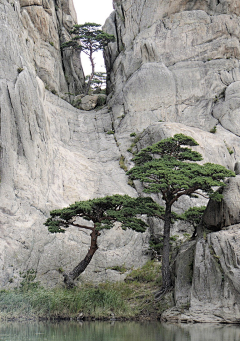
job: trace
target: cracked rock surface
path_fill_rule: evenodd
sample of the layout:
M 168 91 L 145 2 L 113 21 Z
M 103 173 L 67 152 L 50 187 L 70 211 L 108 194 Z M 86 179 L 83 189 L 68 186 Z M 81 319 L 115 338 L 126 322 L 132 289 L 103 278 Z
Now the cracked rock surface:
M 18 286 L 22 279 L 21 274 L 30 269 L 37 270 L 37 279 L 47 286 L 53 286 L 62 282 L 62 271 L 70 270 L 84 257 L 89 246 L 89 234 L 72 227 L 64 234 L 50 234 L 43 225 L 50 210 L 63 207 L 77 200 L 83 200 L 117 193 L 135 196 L 142 193 L 142 187 L 136 183 L 135 189 L 128 184 L 128 179 L 123 168 L 131 167 L 132 152 L 179 132 L 193 137 L 200 144 L 195 148 L 204 155 L 204 162 L 219 163 L 239 173 L 240 145 L 239 129 L 240 87 L 240 6 L 238 0 L 178 1 L 159 0 L 114 0 L 115 11 L 111 14 L 105 25 L 105 30 L 116 36 L 116 42 L 110 43 L 104 54 L 108 71 L 108 106 L 100 110 L 83 111 L 75 108 L 69 104 L 70 94 L 79 95 L 84 87 L 84 76 L 78 56 L 71 51 L 60 51 L 60 44 L 69 39 L 69 29 L 77 20 L 72 0 L 0 0 L 0 38 L 3 48 L 0 52 L 0 109 L 1 121 L 0 145 L 1 149 L 0 170 L 0 286 L 4 288 Z M 173 321 L 240 322 L 239 217 L 239 176 L 230 180 L 224 191 L 225 200 L 220 208 L 213 205 L 206 220 L 212 232 L 208 234 L 201 231 L 199 239 L 183 245 L 175 262 L 175 307 L 163 314 L 164 319 Z M 148 251 L 149 231 L 141 235 L 129 230 L 124 231 L 117 225 L 110 231 L 103 231 L 99 241 L 99 249 L 89 266 L 81 277 L 81 281 L 110 281 L 123 280 L 125 275 L 112 269 L 117 266 L 139 267 L 149 259 Z M 207 203 L 205 198 L 192 200 L 184 198 L 177 203 L 175 209 L 179 214 L 192 205 L 200 206 Z M 162 224 L 152 220 L 151 229 L 158 237 L 162 232 Z M 182 230 L 184 226 L 178 222 L 173 229 L 174 235 Z M 119 163 L 124 160 L 124 167 Z
M 239 173 L 240 145 L 239 131 L 240 93 L 240 29 L 240 5 L 238 1 L 222 0 L 199 1 L 137 0 L 114 0 L 115 10 L 107 20 L 104 29 L 109 33 L 115 34 L 116 41 L 110 44 L 105 52 L 107 69 L 110 75 L 108 85 L 108 104 L 112 109 L 113 125 L 121 150 L 129 167 L 131 167 L 131 154 L 125 151 L 137 151 L 155 142 L 179 132 L 193 137 L 200 144 L 196 149 L 204 155 L 204 162 L 218 163 Z M 184 244 L 175 262 L 175 307 L 164 313 L 163 319 L 173 321 L 221 322 L 240 322 L 240 291 L 239 246 L 240 242 L 239 225 L 240 221 L 239 208 L 239 176 L 229 180 L 223 191 L 224 198 L 221 203 L 210 202 L 204 217 L 204 222 L 211 232 L 207 237 L 202 230 L 199 234 L 199 240 Z M 192 205 L 200 206 L 207 203 L 183 198 L 174 209 L 179 212 Z M 137 135 L 135 143 L 128 136 L 134 131 Z M 153 228 L 156 235 L 159 230 L 155 221 Z M 143 189 L 138 185 L 138 192 Z
M 83 200 L 115 193 L 137 196 L 136 191 L 129 185 L 124 171 L 119 167 L 120 151 L 113 136 L 106 133 L 112 130 L 111 114 L 106 110 L 86 112 L 75 108 L 61 98 L 65 98 L 65 92 L 78 92 L 83 84 L 81 65 L 79 59 L 77 68 L 74 64 L 74 55 L 61 55 L 59 48 L 63 34 L 67 33 L 67 26 L 75 22 L 75 12 L 71 1 L 20 1 L 11 2 L 0 0 L 0 39 L 5 48 L 1 50 L 0 85 L 1 131 L 0 137 L 1 151 L 0 169 L 1 173 L 0 196 L 0 287 L 18 286 L 27 270 L 33 269 L 37 271 L 37 279 L 49 287 L 63 282 L 61 271 L 71 270 L 85 255 L 89 247 L 90 238 L 88 234 L 72 228 L 63 235 L 51 235 L 43 224 L 52 209 L 64 207 L 78 200 Z M 127 260 L 129 267 L 143 265 L 149 257 L 145 254 L 148 247 L 148 234 L 138 234 L 132 231 L 112 230 L 111 238 L 103 233 L 99 240 L 99 256 L 95 257 L 81 279 L 91 281 L 117 280 L 122 277 L 119 273 L 108 268 L 112 266 L 121 265 Z M 112 245 L 108 253 L 108 243 Z

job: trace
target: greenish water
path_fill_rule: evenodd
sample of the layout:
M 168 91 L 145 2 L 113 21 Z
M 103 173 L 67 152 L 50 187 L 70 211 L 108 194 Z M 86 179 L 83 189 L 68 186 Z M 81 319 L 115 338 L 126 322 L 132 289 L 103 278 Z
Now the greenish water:
M 103 322 L 85 322 L 81 323 L 73 322 L 47 323 L 21 323 L 11 322 L 6 323 L 0 322 L 0 341 L 240 341 L 240 325 L 223 325 L 201 324 L 163 324 L 155 322 Z

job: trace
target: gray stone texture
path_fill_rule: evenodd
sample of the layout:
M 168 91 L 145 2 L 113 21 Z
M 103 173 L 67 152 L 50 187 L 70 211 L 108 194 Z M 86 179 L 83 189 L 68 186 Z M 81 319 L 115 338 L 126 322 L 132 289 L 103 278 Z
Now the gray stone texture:
M 77 20 L 72 0 L 47 1 L 43 0 L 0 0 L 0 40 L 3 47 L 0 51 L 0 108 L 1 122 L 0 144 L 1 148 L 0 171 L 1 176 L 0 193 L 0 288 L 16 287 L 22 280 L 21 274 L 30 269 L 37 270 L 37 278 L 47 287 L 62 283 L 61 270 L 71 270 L 85 255 L 89 246 L 89 234 L 72 227 L 64 234 L 50 234 L 43 224 L 52 209 L 61 208 L 77 200 L 83 200 L 115 193 L 137 196 L 143 189 L 136 181 L 136 190 L 129 185 L 127 176 L 118 161 L 124 156 L 126 167 L 131 168 L 132 152 L 179 132 L 192 136 L 200 144 L 195 148 L 203 154 L 204 162 L 214 162 L 239 172 L 240 152 L 239 119 L 240 95 L 240 6 L 237 0 L 176 1 L 162 0 L 113 0 L 115 11 L 109 16 L 104 29 L 116 36 L 116 42 L 110 43 L 104 54 L 108 71 L 108 99 L 106 107 L 98 111 L 85 111 L 77 109 L 66 102 L 82 92 L 84 84 L 83 71 L 77 54 L 70 50 L 61 51 L 59 46 L 70 38 L 69 29 Z M 163 319 L 208 322 L 239 322 L 240 297 L 239 292 L 239 231 L 238 176 L 227 183 L 220 209 L 217 205 L 212 207 L 207 219 L 209 226 L 222 227 L 221 231 L 209 233 L 203 232 L 197 241 L 184 244 L 175 263 L 175 297 L 176 307 L 163 315 Z M 99 239 L 99 249 L 80 280 L 92 282 L 122 280 L 126 275 L 110 269 L 115 266 L 124 264 L 128 268 L 141 266 L 148 258 L 149 231 L 143 234 L 128 230 L 124 231 L 117 225 L 110 231 L 104 231 Z M 175 210 L 180 213 L 190 206 L 206 204 L 206 199 L 194 199 L 184 198 L 177 203 Z M 157 235 L 161 235 L 162 224 L 151 220 L 151 230 Z M 176 223 L 171 233 L 186 232 L 186 224 Z M 129 135 L 134 132 L 138 135 L 134 138 Z
M 211 233 L 197 241 L 196 245 L 192 242 L 182 247 L 176 263 L 176 271 L 175 300 L 176 306 L 168 310 L 163 313 L 162 319 L 173 322 L 205 322 L 228 323 L 239 323 L 240 319 L 240 315 L 239 306 L 240 302 L 239 291 L 240 271 L 239 262 L 240 253 L 239 238 L 239 224 L 231 226 L 225 230 L 219 232 Z
M 111 116 L 107 109 L 87 112 L 76 109 L 61 98 L 72 89 L 81 89 L 83 79 L 77 77 L 78 71 L 83 74 L 80 67 L 74 69 L 74 61 L 69 57 L 67 61 L 61 59 L 59 31 L 65 31 L 66 17 L 70 23 L 74 23 L 74 14 L 71 2 L 63 1 L 55 5 L 53 1 L 45 2 L 16 1 L 12 4 L 4 0 L 0 0 L 0 36 L 2 45 L 6 48 L 1 49 L 0 86 L 1 128 L 0 140 L 1 150 L 0 170 L 1 174 L 0 193 L 0 228 L 1 232 L 0 251 L 0 287 L 18 286 L 23 276 L 29 268 L 37 271 L 37 279 L 46 285 L 51 286 L 62 283 L 61 270 L 71 270 L 85 255 L 89 246 L 90 238 L 88 234 L 72 228 L 63 235 L 50 234 L 43 224 L 52 209 L 66 206 L 73 202 L 116 193 L 136 196 L 136 192 L 128 185 L 125 173 L 119 166 L 120 152 L 113 135 L 106 134 L 112 129 Z M 81 278 L 85 280 L 94 281 L 116 280 L 125 276 L 107 268 L 126 263 L 126 267 L 138 266 L 145 263 L 148 257 L 145 253 L 148 247 L 148 233 L 143 234 L 115 229 L 108 234 L 103 233 L 99 240 L 99 250 L 88 268 Z M 72 78 L 67 82 L 63 70 L 63 63 L 69 63 Z
M 219 202 L 211 200 L 209 202 L 203 216 L 203 223 L 208 229 L 219 230 L 222 228 L 227 227 L 231 225 L 238 224 L 240 223 L 240 177 L 238 174 L 235 178 L 231 178 L 226 181 L 226 186 L 220 189 L 220 191 L 223 195 L 223 199 Z
M 132 152 L 179 132 L 192 136 L 200 144 L 196 148 L 204 157 L 204 162 L 212 162 L 221 164 L 239 174 L 240 146 L 239 132 L 240 84 L 239 64 L 240 50 L 240 5 L 238 1 L 215 0 L 205 1 L 181 1 L 154 0 L 146 1 L 114 0 L 115 11 L 106 21 L 104 30 L 117 36 L 116 42 L 109 45 L 106 51 L 106 65 L 110 75 L 108 86 L 108 105 L 112 108 L 115 133 L 120 144 L 121 153 L 125 158 L 128 168 L 132 166 Z M 208 235 L 202 230 L 197 241 L 184 244 L 175 263 L 175 295 L 176 307 L 165 313 L 163 319 L 175 321 L 222 322 L 239 322 L 239 284 L 238 248 L 240 237 L 238 230 L 239 216 L 239 176 L 229 180 L 223 191 L 224 199 L 219 203 L 209 202 L 204 218 L 204 222 L 210 230 L 228 229 Z M 183 197 L 174 208 L 179 213 L 193 205 L 199 206 L 208 203 L 202 199 L 189 200 Z M 156 235 L 161 234 L 162 225 L 154 222 L 152 227 Z M 138 135 L 134 140 L 128 137 L 133 131 Z M 136 182 L 137 192 L 142 193 L 142 186 Z
M 117 41 L 111 44 L 106 51 L 106 65 L 110 73 L 109 92 L 109 104 L 112 108 L 113 112 L 115 132 L 121 134 L 134 128 L 136 132 L 140 132 L 151 124 L 160 121 L 181 123 L 190 126 L 209 132 L 216 126 L 221 138 L 232 151 L 239 145 L 239 123 L 238 110 L 239 97 L 238 84 L 240 80 L 239 69 L 239 4 L 222 0 L 218 5 L 216 1 L 159 1 L 138 1 L 134 2 L 128 1 L 113 1 L 116 11 L 107 20 L 104 30 L 117 35 Z M 235 156 L 236 162 L 239 157 L 238 152 Z

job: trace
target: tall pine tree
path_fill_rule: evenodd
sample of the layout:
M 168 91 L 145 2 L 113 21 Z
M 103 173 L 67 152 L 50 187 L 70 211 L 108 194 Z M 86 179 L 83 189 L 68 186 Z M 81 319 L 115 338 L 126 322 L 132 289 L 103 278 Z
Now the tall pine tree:
M 188 147 L 197 146 L 198 144 L 193 138 L 181 134 L 177 134 L 173 137 L 165 139 L 141 150 L 133 159 L 135 166 L 127 173 L 132 180 L 140 180 L 144 187 L 144 192 L 149 193 L 160 193 L 165 204 L 164 221 L 164 233 L 162 263 L 162 287 L 159 294 L 159 297 L 168 291 L 172 286 L 170 267 L 170 233 L 172 213 L 172 206 L 179 198 L 185 195 L 190 196 L 193 194 L 200 195 L 204 192 L 210 198 L 217 200 L 221 200 L 222 196 L 218 192 L 214 192 L 213 188 L 217 186 L 223 186 L 225 177 L 235 176 L 234 172 L 218 164 L 208 163 L 201 165 L 195 162 L 202 160 L 202 155 Z
M 98 51 L 102 50 L 111 42 L 115 41 L 115 37 L 104 32 L 100 29 L 101 25 L 100 24 L 92 23 L 88 22 L 82 25 L 74 25 L 70 33 L 74 36 L 72 39 L 62 44 L 61 47 L 64 49 L 68 48 L 72 48 L 81 51 L 87 55 L 90 61 L 91 65 L 92 71 L 89 77 L 85 93 L 88 94 L 93 77 L 94 79 L 95 70 L 95 66 L 93 54 Z

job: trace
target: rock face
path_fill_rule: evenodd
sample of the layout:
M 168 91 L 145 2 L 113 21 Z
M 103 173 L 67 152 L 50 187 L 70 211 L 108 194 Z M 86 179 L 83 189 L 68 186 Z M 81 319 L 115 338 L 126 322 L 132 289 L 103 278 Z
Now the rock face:
M 24 0 L 20 0 L 19 3 L 15 1 L 12 6 L 18 14 L 18 21 L 21 21 L 24 31 L 19 27 L 20 31 L 24 32 L 23 46 L 35 69 L 36 73 L 43 81 L 48 89 L 56 93 L 60 93 L 65 95 L 70 92 L 75 94 L 80 92 L 84 83 L 84 77 L 77 53 L 70 51 L 63 51 L 61 56 L 60 49 L 60 44 L 69 39 L 70 36 L 68 32 L 76 22 L 76 15 L 72 1 L 66 1 Z M 23 67 L 20 62 L 19 67 Z
M 239 140 L 239 92 L 240 68 L 239 61 L 240 51 L 239 38 L 240 34 L 239 27 L 240 20 L 239 15 L 240 5 L 233 1 L 221 1 L 221 3 L 214 1 L 151 1 L 145 2 L 140 0 L 135 2 L 127 1 L 114 1 L 115 11 L 109 18 L 105 25 L 105 30 L 116 35 L 118 41 L 111 43 L 106 53 L 107 67 L 110 73 L 109 90 L 109 103 L 113 111 L 115 132 L 120 134 L 132 130 L 139 132 L 158 121 L 181 123 L 207 132 L 216 130 L 216 134 L 226 145 L 229 151 L 233 153 L 236 160 L 240 157 Z
M 130 186 L 123 168 L 131 167 L 132 152 L 179 132 L 192 136 L 200 144 L 196 148 L 204 157 L 204 162 L 219 163 L 239 173 L 240 149 L 239 121 L 240 95 L 240 6 L 237 0 L 205 1 L 131 0 L 113 0 L 115 10 L 105 24 L 105 30 L 116 36 L 116 42 L 109 44 L 105 56 L 108 73 L 108 96 L 107 107 L 99 111 L 85 111 L 74 108 L 65 100 L 70 100 L 69 93 L 80 95 L 84 84 L 83 72 L 77 56 L 70 50 L 61 52 L 60 44 L 69 39 L 69 29 L 77 18 L 71 0 L 0 0 L 0 36 L 2 45 L 0 75 L 1 154 L 0 165 L 1 182 L 0 187 L 0 287 L 18 286 L 22 279 L 20 275 L 30 269 L 37 270 L 37 279 L 46 285 L 52 286 L 62 282 L 61 270 L 71 270 L 86 254 L 89 244 L 89 235 L 72 227 L 64 235 L 49 234 L 43 224 L 50 210 L 63 207 L 73 202 L 116 193 L 137 196 L 142 190 L 137 182 L 135 189 Z M 239 218 L 238 191 L 239 176 L 229 182 L 224 190 L 224 200 L 220 207 L 209 203 L 206 219 L 213 230 L 224 229 L 201 237 L 197 241 L 184 244 L 176 261 L 175 308 L 163 314 L 165 319 L 172 320 L 239 322 L 240 299 L 239 290 Z M 112 230 L 103 232 L 99 242 L 99 249 L 81 279 L 94 281 L 119 280 L 125 277 L 111 268 L 124 264 L 128 268 L 140 266 L 147 261 L 149 233 L 139 234 L 132 231 L 123 231 L 118 225 Z M 175 209 L 179 213 L 190 206 L 206 204 L 206 199 L 183 199 L 178 202 Z M 162 226 L 153 221 L 152 231 L 160 235 Z M 182 229 L 177 223 L 174 229 Z
M 176 306 L 163 314 L 162 318 L 169 321 L 200 322 L 240 323 L 240 313 L 239 309 L 240 301 L 239 288 L 240 274 L 239 259 L 240 255 L 239 238 L 239 223 L 223 231 L 209 234 L 204 238 L 200 238 L 196 243 L 192 242 L 182 248 L 176 262 L 176 275 L 175 298 Z
M 80 67 L 74 68 L 74 56 L 64 56 L 62 61 L 59 47 L 62 35 L 66 30 L 66 26 L 74 22 L 74 14 L 71 2 L 62 1 L 57 4 L 52 1 L 25 1 L 10 3 L 5 0 L 0 0 L 0 35 L 2 44 L 5 48 L 1 49 L 0 90 L 1 133 L 0 137 L 1 151 L 0 169 L 1 173 L 0 196 L 0 228 L 1 232 L 0 251 L 0 287 L 17 286 L 28 269 L 37 270 L 37 278 L 47 285 L 51 286 L 62 282 L 61 270 L 70 270 L 84 257 L 89 246 L 90 237 L 85 233 L 72 229 L 64 235 L 50 235 L 43 224 L 51 209 L 64 207 L 77 200 L 83 200 L 115 193 L 137 195 L 133 188 L 127 184 L 128 180 L 123 170 L 119 166 L 120 152 L 113 135 L 106 134 L 112 129 L 111 115 L 108 110 L 85 112 L 74 108 L 54 93 L 64 97 L 65 92 L 80 89 L 82 85 L 82 78 L 77 76 L 83 74 Z M 92 262 L 84 275 L 83 280 L 100 281 L 117 279 L 121 277 L 119 273 L 107 268 L 126 263 L 126 268 L 144 264 L 148 258 L 145 252 L 148 246 L 148 234 L 138 234 L 134 232 L 115 229 L 110 234 L 114 239 L 104 234 L 100 238 L 98 255 Z M 67 82 L 64 74 L 64 70 L 71 74 Z
M 112 109 L 115 134 L 120 142 L 120 149 L 129 167 L 131 166 L 131 155 L 126 150 L 133 152 L 178 132 L 192 136 L 200 144 L 196 149 L 204 155 L 204 161 L 219 163 L 239 173 L 240 143 L 239 135 L 240 85 L 240 47 L 239 43 L 240 5 L 237 1 L 224 0 L 220 1 L 185 1 L 149 0 L 128 1 L 114 0 L 115 11 L 107 20 L 104 29 L 117 37 L 116 42 L 110 44 L 105 52 L 107 69 L 109 73 L 108 92 L 108 104 Z M 240 280 L 238 242 L 240 238 L 238 230 L 239 216 L 239 176 L 229 180 L 223 191 L 224 198 L 221 203 L 210 202 L 204 217 L 204 222 L 210 230 L 217 231 L 228 226 L 227 230 L 212 233 L 194 242 L 184 245 L 176 261 L 176 278 L 175 293 L 176 307 L 163 315 L 166 320 L 183 320 L 227 322 L 239 322 L 240 296 L 239 288 Z M 174 208 L 180 212 L 190 205 L 200 205 L 198 200 L 189 202 L 185 199 Z M 134 131 L 137 135 L 134 141 L 128 135 Z
M 240 223 L 240 176 L 237 174 L 236 178 L 232 178 L 228 179 L 225 187 L 220 190 L 223 195 L 223 199 L 219 202 L 215 202 L 212 200 L 210 200 L 206 209 L 203 216 L 203 222 L 207 227 L 209 229 L 214 229 L 220 230 L 221 228 Z

